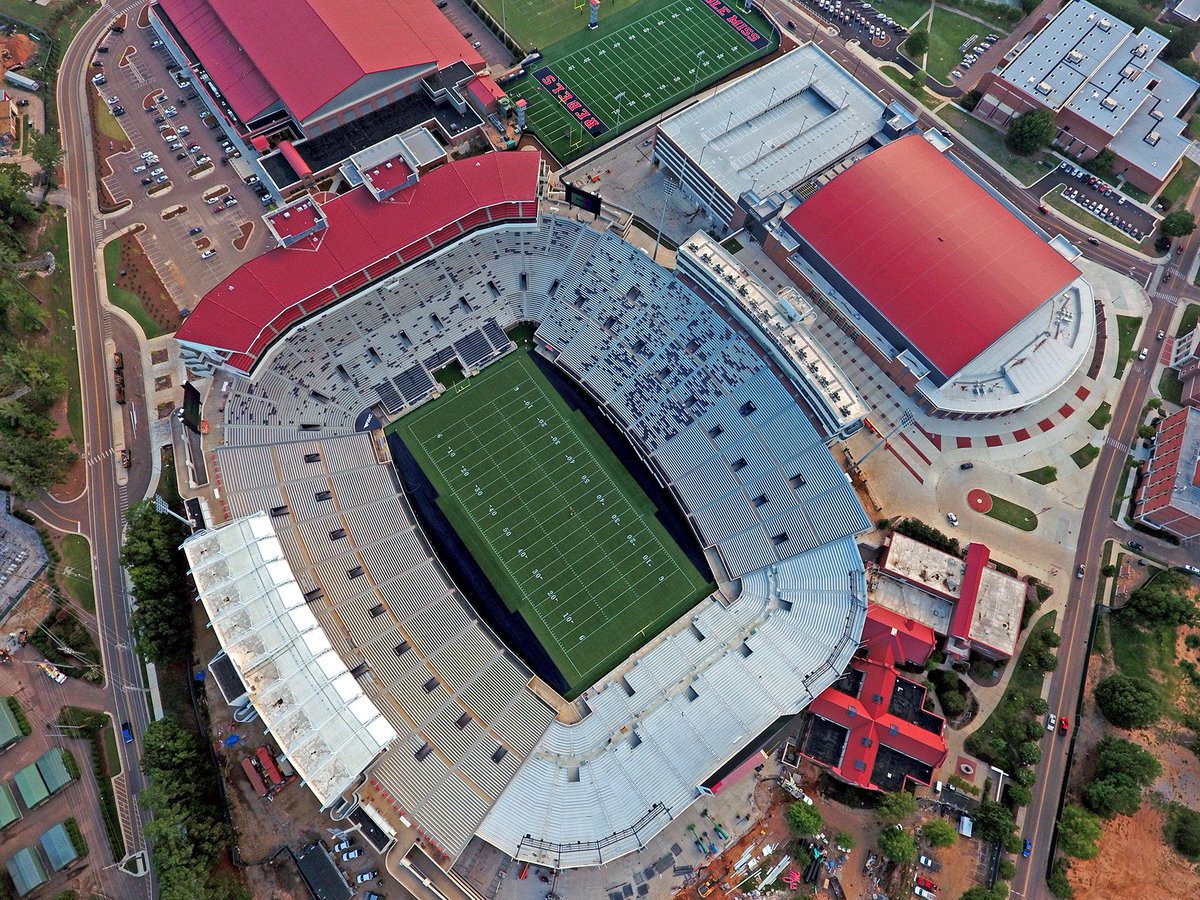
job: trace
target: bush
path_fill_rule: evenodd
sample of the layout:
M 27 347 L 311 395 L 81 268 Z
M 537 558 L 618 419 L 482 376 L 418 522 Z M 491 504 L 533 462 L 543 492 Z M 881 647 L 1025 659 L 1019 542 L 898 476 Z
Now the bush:
M 1036 109 L 1024 113 L 1016 117 L 1010 125 L 1006 137 L 1006 143 L 1013 152 L 1022 155 L 1030 155 L 1048 146 L 1054 137 L 1056 127 L 1053 115 L 1048 109 Z
M 813 806 L 798 801 L 789 805 L 786 816 L 789 825 L 796 834 L 802 837 L 809 837 L 820 833 L 823 827 L 823 820 L 818 810 Z
M 81 771 L 77 762 L 69 749 L 62 748 L 62 757 L 66 771 L 73 780 L 79 780 L 81 776 Z
M 72 844 L 77 854 L 82 858 L 88 855 L 89 849 L 86 841 L 74 817 L 66 819 L 63 824 L 70 838 Z
M 1007 882 L 1016 876 L 1016 863 L 1010 858 L 1006 856 L 1001 859 L 998 870 L 998 878 Z
M 953 787 L 958 791 L 974 796 L 978 796 L 979 792 L 979 788 L 956 773 L 948 779 L 948 784 Z
M 1047 701 L 1039 696 L 1031 699 L 1028 706 L 1030 712 L 1036 716 L 1044 716 L 1048 714 L 1049 710 L 1049 705 Z
M 1176 804 L 1171 807 L 1164 830 L 1168 841 L 1178 852 L 1192 860 L 1200 858 L 1200 812 Z
M 101 813 L 107 839 L 114 859 L 122 859 L 125 854 L 125 846 L 116 806 L 108 765 L 105 759 L 101 729 L 110 722 L 108 716 L 98 711 L 75 707 L 64 707 L 59 715 L 58 724 L 75 730 L 77 734 L 88 739 L 91 746 L 92 768 L 99 789 Z
M 30 735 L 32 731 L 31 726 L 20 705 L 16 697 L 9 696 L 5 698 L 10 710 L 13 714 L 17 722 L 19 730 L 26 736 Z
M 1123 615 L 1128 615 L 1140 624 L 1154 625 L 1159 624 L 1173 627 L 1195 624 L 1197 617 L 1196 606 L 1189 593 L 1191 580 L 1179 572 L 1166 572 L 1133 591 L 1127 604 L 1121 611 Z
M 1157 720 L 1161 713 L 1161 700 L 1153 684 L 1145 679 L 1135 678 L 1118 673 L 1101 680 L 1094 691 L 1099 708 L 1106 719 L 1113 724 L 1125 728 L 1139 728 L 1147 726 Z
M 1054 896 L 1068 900 L 1074 897 L 1074 893 L 1066 873 L 1069 863 L 1060 857 L 1055 859 L 1051 872 L 1047 879 L 1047 885 Z
M 838 831 L 835 836 L 834 841 L 835 847 L 842 848 L 846 850 L 852 850 L 857 846 L 857 842 L 852 834 L 842 831 Z
M 1015 781 L 1008 783 L 1005 789 L 1005 796 L 1009 803 L 1015 807 L 1021 807 L 1028 806 L 1032 800 L 1032 793 L 1031 788 Z M 1028 768 L 1021 771 L 1033 771 Z
M 961 107 L 969 112 L 974 110 L 982 98 L 982 94 L 977 90 L 974 89 L 967 92 L 959 99 L 958 103 Z
M 895 531 L 913 539 L 929 545 L 955 556 L 961 556 L 960 542 L 936 528 L 916 519 L 907 518 L 902 520 L 893 527 Z

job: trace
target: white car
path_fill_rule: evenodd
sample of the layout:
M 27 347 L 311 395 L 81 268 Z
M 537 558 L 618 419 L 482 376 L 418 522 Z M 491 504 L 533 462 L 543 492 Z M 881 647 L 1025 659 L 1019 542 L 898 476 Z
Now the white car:
M 159 167 L 154 169 L 149 172 L 150 176 L 155 177 L 164 174 L 164 169 L 161 167 Z
M 1142 348 L 1138 356 L 1138 360 L 1142 361 L 1146 359 L 1148 355 L 1148 348 Z
M 225 206 L 230 207 L 234 206 L 238 204 L 238 200 L 234 197 L 229 197 L 226 201 Z
M 200 259 L 208 259 L 212 257 L 216 254 L 216 249 L 209 249 L 200 254 Z
M 147 166 L 143 164 L 133 167 L 133 173 L 136 174 L 146 171 Z
M 957 527 L 959 523 L 959 520 L 956 514 L 952 513 L 947 513 L 947 520 L 952 526 Z
M 204 202 L 208 205 L 213 205 L 217 203 L 221 199 L 219 196 L 207 197 Z
M 155 155 L 152 151 L 143 151 L 140 155 L 143 160 L 149 159 L 151 157 Z
M 1047 717 L 1046 728 L 1048 732 L 1053 732 L 1057 723 L 1057 716 L 1053 713 L 1049 713 Z

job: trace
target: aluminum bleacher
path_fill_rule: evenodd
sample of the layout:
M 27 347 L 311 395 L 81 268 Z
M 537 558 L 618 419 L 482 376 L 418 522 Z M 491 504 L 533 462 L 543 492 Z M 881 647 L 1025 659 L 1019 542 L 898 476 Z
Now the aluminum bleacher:
M 535 224 L 475 233 L 296 325 L 263 355 L 252 376 L 230 375 L 223 384 L 224 445 L 214 452 L 227 515 L 238 520 L 266 514 L 298 589 L 323 635 L 395 736 L 365 767 L 396 808 L 452 859 L 477 835 L 517 858 L 559 867 L 596 865 L 639 848 L 698 797 L 696 787 L 778 717 L 799 711 L 839 675 L 856 646 L 865 616 L 865 578 L 852 535 L 870 526 L 846 478 L 779 375 L 693 290 L 616 236 L 549 213 Z M 435 397 L 440 369 L 453 361 L 469 374 L 514 349 L 505 331 L 517 322 L 535 322 L 538 348 L 587 391 L 628 434 L 656 476 L 674 491 L 729 591 L 708 599 L 583 696 L 581 720 L 561 721 L 530 687 L 530 675 L 471 608 L 433 553 L 374 434 L 353 432 L 361 413 L 369 408 L 386 421 Z M 280 689 L 260 679 L 265 696 Z

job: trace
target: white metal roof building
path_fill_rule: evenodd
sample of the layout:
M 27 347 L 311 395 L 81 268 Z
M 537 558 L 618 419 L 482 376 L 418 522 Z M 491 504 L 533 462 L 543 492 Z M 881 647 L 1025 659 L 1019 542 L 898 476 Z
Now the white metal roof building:
M 723 228 L 735 228 L 738 199 L 748 191 L 759 197 L 790 190 L 855 151 L 896 137 L 916 121 L 906 110 L 888 107 L 821 49 L 812 43 L 800 46 L 664 121 L 659 127 L 653 155 L 682 182 L 684 190 L 703 207 L 714 223 Z

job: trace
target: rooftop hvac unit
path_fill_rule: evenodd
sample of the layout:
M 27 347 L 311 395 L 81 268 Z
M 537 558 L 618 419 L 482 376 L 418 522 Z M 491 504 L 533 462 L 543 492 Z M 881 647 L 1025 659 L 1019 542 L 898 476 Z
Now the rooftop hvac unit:
M 1148 52 L 1149 48 L 1147 43 L 1143 43 L 1134 48 L 1133 55 L 1134 55 L 1140 58 L 1144 58 Z
M 1114 98 L 1110 97 L 1106 97 L 1102 102 L 1102 104 L 1106 109 L 1113 110 L 1117 109 L 1118 103 Z
M 1068 55 L 1068 57 L 1071 62 L 1078 63 L 1082 61 L 1084 57 L 1082 53 L 1078 50 L 1071 50 Z
M 1145 142 L 1152 146 L 1156 146 L 1161 138 L 1160 134 L 1156 131 L 1152 131 L 1145 137 Z
M 1150 112 L 1151 116 L 1157 120 L 1161 121 L 1164 117 L 1164 115 L 1159 109 L 1155 109 Z
M 1044 95 L 1049 95 L 1052 89 L 1051 83 L 1043 81 L 1036 86 L 1036 91 Z
M 1110 32 L 1113 26 L 1113 22 L 1105 18 L 1101 18 L 1098 24 L 1098 26 L 1101 30 L 1106 32 Z

